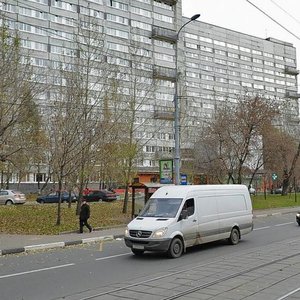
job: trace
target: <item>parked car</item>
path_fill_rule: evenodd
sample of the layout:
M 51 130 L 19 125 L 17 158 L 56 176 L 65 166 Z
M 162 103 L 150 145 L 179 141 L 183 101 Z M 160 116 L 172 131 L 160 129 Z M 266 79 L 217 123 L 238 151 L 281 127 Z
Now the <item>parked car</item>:
M 250 186 L 249 191 L 250 195 L 256 195 L 256 191 L 255 188 L 251 187 Z
M 300 213 L 299 211 L 296 215 L 296 221 L 300 227 Z
M 89 194 L 83 195 L 83 199 L 87 201 L 87 202 L 104 201 L 113 201 L 117 199 L 117 194 L 114 192 L 106 190 L 93 190 L 88 193 Z
M 59 201 L 59 192 L 57 191 L 58 192 L 53 192 L 46 195 L 38 196 L 36 200 L 37 202 L 42 204 L 47 203 L 58 203 Z M 67 191 L 62 191 L 61 194 L 61 202 L 63 203 L 67 203 L 69 200 L 69 192 Z M 71 195 L 71 200 L 72 202 L 76 202 L 77 198 L 76 194 L 72 192 Z
M 24 193 L 18 191 L 12 190 L 0 190 L 0 204 L 8 205 L 17 204 L 24 204 L 26 201 L 26 197 Z
M 282 194 L 282 187 L 278 188 L 274 190 L 274 194 Z

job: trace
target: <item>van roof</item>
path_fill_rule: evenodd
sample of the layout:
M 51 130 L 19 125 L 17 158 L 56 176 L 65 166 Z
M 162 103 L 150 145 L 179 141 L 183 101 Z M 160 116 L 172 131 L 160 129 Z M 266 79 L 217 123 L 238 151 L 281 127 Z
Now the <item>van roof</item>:
M 186 197 L 187 194 L 192 191 L 212 191 L 221 190 L 226 191 L 233 190 L 237 191 L 248 192 L 246 185 L 236 184 L 222 184 L 220 185 L 187 185 L 167 186 L 161 187 L 154 193 L 152 197 L 166 197 L 182 198 Z

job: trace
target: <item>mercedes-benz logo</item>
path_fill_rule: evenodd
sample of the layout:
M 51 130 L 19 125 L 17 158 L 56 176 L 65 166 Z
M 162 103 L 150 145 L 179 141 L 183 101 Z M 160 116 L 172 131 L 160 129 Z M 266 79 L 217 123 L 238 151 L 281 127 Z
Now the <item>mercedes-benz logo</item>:
M 140 229 L 137 233 L 137 236 L 140 237 L 142 236 L 142 231 Z

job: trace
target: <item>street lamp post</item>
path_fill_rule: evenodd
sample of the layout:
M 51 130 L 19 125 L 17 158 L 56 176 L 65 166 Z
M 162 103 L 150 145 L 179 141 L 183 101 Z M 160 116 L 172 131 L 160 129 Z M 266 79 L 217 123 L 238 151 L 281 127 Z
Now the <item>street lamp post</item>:
M 190 18 L 190 20 L 181 26 L 176 35 L 175 52 L 175 72 L 176 70 L 175 79 L 175 89 L 174 100 L 175 112 L 174 116 L 175 138 L 175 147 L 174 162 L 175 184 L 175 185 L 179 185 L 180 183 L 180 132 L 179 115 L 179 111 L 178 90 L 178 42 L 179 34 L 184 27 L 191 22 L 199 18 L 201 14 L 196 14 Z

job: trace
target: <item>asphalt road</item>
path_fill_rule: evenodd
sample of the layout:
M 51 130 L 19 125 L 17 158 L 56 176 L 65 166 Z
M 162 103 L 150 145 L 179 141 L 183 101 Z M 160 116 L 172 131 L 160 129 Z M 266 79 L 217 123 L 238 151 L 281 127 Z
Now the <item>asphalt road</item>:
M 213 278 L 214 288 L 205 293 L 201 292 L 201 295 L 176 297 L 176 299 L 226 299 L 225 296 L 220 298 L 214 296 L 213 291 L 219 291 L 223 285 L 215 280 L 222 275 L 217 272 L 220 265 L 226 263 L 222 270 L 228 272 L 236 268 L 234 279 L 229 275 L 224 273 L 223 277 L 224 281 L 231 278 L 234 283 L 241 281 L 244 276 L 261 268 L 260 272 L 270 273 L 271 263 L 282 264 L 282 259 L 294 259 L 294 263 L 298 264 L 299 270 L 296 281 L 284 290 L 278 288 L 278 294 L 268 297 L 262 293 L 256 292 L 254 299 L 291 299 L 279 297 L 292 292 L 292 299 L 300 299 L 300 259 L 297 255 L 297 251 L 289 253 L 294 241 L 300 239 L 300 227 L 296 224 L 294 213 L 276 216 L 254 219 L 254 232 L 244 236 L 237 246 L 229 246 L 225 241 L 194 247 L 179 259 L 169 259 L 162 254 L 145 253 L 143 257 L 135 257 L 124 244 L 123 239 L 103 244 L 83 245 L 69 248 L 50 250 L 41 252 L 0 257 L 0 300 L 44 300 L 65 299 L 69 300 L 98 299 L 174 299 L 166 297 L 167 283 L 169 287 L 175 282 L 165 280 L 176 274 L 182 274 L 180 278 L 176 277 L 176 284 L 172 290 L 185 288 L 191 284 L 187 280 L 191 270 L 195 270 L 195 266 L 199 266 L 195 271 L 209 274 L 209 278 Z M 150 288 L 161 289 L 159 297 L 154 293 L 147 296 L 144 292 Z M 247 259 L 261 255 L 260 265 L 253 268 L 255 262 Z M 247 299 L 237 291 L 232 299 Z M 131 293 L 130 287 L 136 291 L 141 288 L 140 296 L 136 296 Z M 113 289 L 114 293 L 106 294 L 104 293 Z M 281 258 L 285 253 L 288 258 Z M 153 280 L 158 283 L 150 285 Z M 121 291 L 122 286 L 127 288 Z M 211 297 L 203 297 L 207 294 Z M 297 281 L 299 290 L 297 292 Z M 290 243 L 291 247 L 286 247 Z M 147 289 L 143 290 L 146 285 Z

